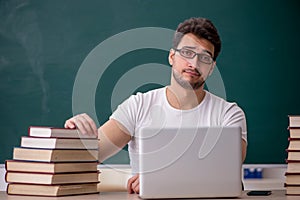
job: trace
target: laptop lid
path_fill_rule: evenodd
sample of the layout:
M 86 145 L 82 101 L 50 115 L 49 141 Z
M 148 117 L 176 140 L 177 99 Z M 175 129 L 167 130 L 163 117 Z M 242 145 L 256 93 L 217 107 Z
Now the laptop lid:
M 241 140 L 241 129 L 238 127 L 218 127 L 184 128 L 164 128 L 144 127 L 137 136 L 139 143 L 140 193 L 140 198 L 194 198 L 217 197 L 236 197 L 241 195 L 242 188 L 241 169 L 242 165 Z

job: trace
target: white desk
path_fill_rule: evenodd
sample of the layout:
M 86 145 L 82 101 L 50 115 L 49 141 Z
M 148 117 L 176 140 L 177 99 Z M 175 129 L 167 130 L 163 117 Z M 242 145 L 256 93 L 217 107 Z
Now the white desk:
M 7 195 L 5 191 L 1 191 L 0 194 L 0 199 L 3 200 L 121 200 L 119 199 L 126 200 L 140 200 L 140 198 L 135 194 L 129 194 L 125 192 L 105 192 L 97 194 L 83 195 L 72 196 L 60 197 L 43 197 L 23 196 L 11 195 Z M 249 200 L 247 199 L 266 200 L 270 199 L 275 200 L 299 200 L 300 196 L 286 196 L 284 190 L 274 190 L 270 196 L 247 196 L 246 191 L 244 191 L 242 195 L 239 199 L 244 199 Z M 229 198 L 227 198 L 223 200 L 229 200 Z M 236 199 L 238 198 L 233 198 Z
M 249 168 L 253 167 L 254 168 L 259 167 L 264 168 L 264 179 L 251 179 L 243 180 L 245 190 L 259 190 L 257 189 L 266 190 L 283 190 L 284 188 L 286 165 L 243 165 L 244 168 Z M 100 176 L 101 184 L 101 191 L 105 192 L 115 190 L 113 191 L 118 191 L 122 190 L 125 191 L 127 187 L 126 186 L 128 178 L 131 177 L 131 170 L 129 165 L 98 165 L 98 169 L 103 172 Z M 0 191 L 6 190 L 6 184 L 4 179 L 5 171 L 4 165 L 0 163 Z

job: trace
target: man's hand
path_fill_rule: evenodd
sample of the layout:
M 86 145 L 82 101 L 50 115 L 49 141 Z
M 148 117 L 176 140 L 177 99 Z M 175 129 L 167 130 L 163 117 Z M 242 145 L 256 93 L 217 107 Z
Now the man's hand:
M 66 121 L 64 127 L 66 128 L 75 129 L 73 128 L 78 128 L 81 133 L 84 134 L 93 134 L 98 136 L 98 133 L 96 125 L 94 121 L 85 113 L 74 116 Z
M 128 193 L 131 193 L 129 194 L 134 193 L 139 194 L 139 188 L 140 190 L 139 183 L 139 174 L 134 175 L 136 176 L 131 177 L 128 181 L 127 185 L 127 189 Z

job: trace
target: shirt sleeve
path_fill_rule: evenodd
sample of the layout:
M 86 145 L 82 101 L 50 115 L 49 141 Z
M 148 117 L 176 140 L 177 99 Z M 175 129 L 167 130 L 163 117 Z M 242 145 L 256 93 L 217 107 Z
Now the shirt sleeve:
M 225 126 L 236 126 L 241 127 L 242 131 L 242 137 L 247 143 L 247 132 L 246 119 L 245 115 L 243 111 L 238 105 L 234 103 L 230 103 L 225 110 L 224 115 L 224 120 L 222 125 Z
M 117 121 L 123 125 L 131 136 L 134 136 L 135 129 L 136 123 L 136 118 L 138 109 L 138 105 L 136 96 L 134 95 L 132 95 L 126 100 L 118 106 L 116 110 L 114 111 L 110 117 L 110 119 L 113 119 Z

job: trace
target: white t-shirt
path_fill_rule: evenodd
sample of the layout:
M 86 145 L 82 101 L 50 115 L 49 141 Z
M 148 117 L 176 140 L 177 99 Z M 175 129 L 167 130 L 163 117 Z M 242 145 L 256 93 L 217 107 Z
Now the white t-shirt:
M 166 94 L 166 87 L 157 89 L 144 93 L 138 93 L 129 97 L 126 101 L 119 105 L 115 112 L 109 117 L 116 120 L 124 126 L 132 136 L 132 138 L 128 145 L 128 149 L 130 158 L 130 162 L 133 173 L 138 172 L 138 140 L 135 139 L 135 133 L 138 133 L 141 128 L 146 126 L 165 127 L 172 127 L 219 126 L 238 126 L 242 128 L 242 138 L 247 142 L 247 134 L 245 114 L 241 108 L 235 103 L 230 103 L 221 98 L 214 95 L 207 91 L 203 100 L 199 105 L 192 109 L 186 110 L 181 110 L 173 108 L 168 102 Z

